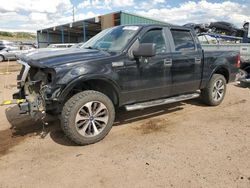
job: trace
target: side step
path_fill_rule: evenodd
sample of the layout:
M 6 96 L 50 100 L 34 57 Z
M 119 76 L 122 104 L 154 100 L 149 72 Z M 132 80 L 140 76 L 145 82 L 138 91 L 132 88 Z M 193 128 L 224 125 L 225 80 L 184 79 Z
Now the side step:
M 152 101 L 145 102 L 133 104 L 131 105 L 126 105 L 125 108 L 128 111 L 130 111 L 142 109 L 151 107 L 161 105 L 173 103 L 190 99 L 198 98 L 200 95 L 200 93 L 196 92 L 196 93 L 181 95 L 164 99 L 160 99 Z

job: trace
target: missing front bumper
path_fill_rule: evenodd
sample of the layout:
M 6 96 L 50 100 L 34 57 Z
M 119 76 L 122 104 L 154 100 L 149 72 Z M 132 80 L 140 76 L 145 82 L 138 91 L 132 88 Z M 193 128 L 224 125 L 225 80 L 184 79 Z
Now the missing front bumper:
M 45 111 L 46 111 L 46 107 L 44 97 L 44 92 L 42 88 L 41 81 L 35 81 L 37 82 L 27 80 L 22 88 L 21 87 L 18 93 L 13 94 L 13 99 L 19 100 L 21 98 L 26 101 L 22 102 L 24 103 L 19 103 L 20 113 L 23 114 L 29 114 L 32 118 L 37 119 L 41 118 Z

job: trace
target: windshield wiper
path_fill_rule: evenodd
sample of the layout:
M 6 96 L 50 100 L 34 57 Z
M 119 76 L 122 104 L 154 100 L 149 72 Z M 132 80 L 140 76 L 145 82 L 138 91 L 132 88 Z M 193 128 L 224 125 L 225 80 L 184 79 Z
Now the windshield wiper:
M 97 47 L 87 46 L 89 47 L 84 47 L 84 49 L 92 49 L 100 51 L 104 51 L 109 53 L 111 52 L 107 49 L 102 49 Z
M 85 49 L 89 49 L 102 50 L 96 47 L 89 46 L 88 47 L 84 47 Z

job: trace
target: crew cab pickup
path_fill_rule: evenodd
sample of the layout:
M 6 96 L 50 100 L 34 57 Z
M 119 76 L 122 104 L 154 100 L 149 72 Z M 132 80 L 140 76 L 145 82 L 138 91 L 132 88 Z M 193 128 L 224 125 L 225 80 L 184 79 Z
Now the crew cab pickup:
M 28 113 L 35 118 L 41 118 L 47 113 L 60 115 L 62 129 L 71 140 L 80 145 L 92 144 L 101 140 L 108 134 L 114 122 L 116 109 L 123 107 L 129 111 L 143 109 L 150 107 L 199 97 L 208 105 L 214 106 L 218 105 L 223 101 L 226 91 L 226 84 L 235 80 L 240 64 L 238 53 L 232 51 L 228 52 L 214 51 L 204 52 L 194 31 L 188 28 L 171 25 L 123 25 L 107 29 L 101 32 L 82 45 L 81 47 L 58 51 L 42 51 L 38 50 L 22 56 L 19 61 L 23 66 L 18 79 L 19 92 L 13 95 L 13 99 L 25 99 L 24 103 L 19 104 L 22 113 Z

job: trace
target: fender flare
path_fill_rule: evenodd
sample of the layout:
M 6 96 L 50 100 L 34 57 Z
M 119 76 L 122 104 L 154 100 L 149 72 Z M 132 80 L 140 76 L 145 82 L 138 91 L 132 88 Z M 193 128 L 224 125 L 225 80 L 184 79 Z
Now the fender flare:
M 218 70 L 222 69 L 226 71 L 228 75 L 228 79 L 226 76 L 225 78 L 227 81 L 228 83 L 230 80 L 230 72 L 231 72 L 229 68 L 230 67 L 228 67 L 225 65 L 220 65 L 216 67 L 215 67 L 211 73 L 209 77 L 209 81 L 210 81 L 212 77 Z
M 119 102 L 120 94 L 121 89 L 120 89 L 119 85 L 110 78 L 108 76 L 102 75 L 88 75 L 90 76 L 83 75 L 85 76 L 80 76 L 76 78 L 67 84 L 65 88 L 63 89 L 62 90 L 58 98 L 59 101 L 63 101 L 65 98 L 70 92 L 77 84 L 92 80 L 101 80 L 107 83 L 113 87 L 116 94 L 118 98 L 118 102 Z

